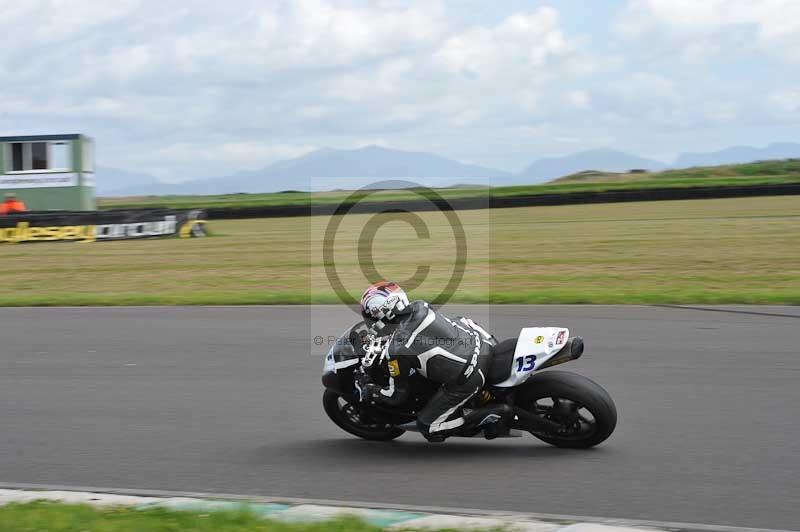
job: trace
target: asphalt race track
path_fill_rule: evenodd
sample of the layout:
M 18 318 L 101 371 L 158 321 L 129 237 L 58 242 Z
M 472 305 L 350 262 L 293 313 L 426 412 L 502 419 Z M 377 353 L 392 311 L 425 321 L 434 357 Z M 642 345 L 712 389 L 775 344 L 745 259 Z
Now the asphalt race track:
M 658 307 L 550 306 L 470 307 L 448 308 L 450 314 L 465 313 L 488 325 L 500 337 L 514 336 L 522 325 L 537 324 L 565 325 L 587 340 L 585 357 L 561 368 L 583 373 L 606 387 L 618 405 L 620 421 L 617 431 L 604 445 L 586 452 L 554 449 L 529 436 L 512 440 L 450 440 L 445 444 L 431 445 L 410 433 L 391 443 L 363 442 L 342 432 L 327 419 L 321 407 L 320 369 L 326 348 L 314 346 L 314 337 L 339 333 L 356 316 L 347 309 L 330 307 L 0 309 L 0 482 L 182 490 L 382 502 L 797 529 L 800 522 L 800 424 L 796 421 L 800 396 L 800 307 L 737 307 L 709 310 Z

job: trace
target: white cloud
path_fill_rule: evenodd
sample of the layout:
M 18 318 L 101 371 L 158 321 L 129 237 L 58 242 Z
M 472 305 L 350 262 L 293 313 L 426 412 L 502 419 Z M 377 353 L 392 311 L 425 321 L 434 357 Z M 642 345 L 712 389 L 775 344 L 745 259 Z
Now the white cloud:
M 737 105 L 731 102 L 710 102 L 706 104 L 704 111 L 705 117 L 713 121 L 724 123 L 730 122 L 736 118 L 738 113 L 738 109 Z
M 787 90 L 782 90 L 772 91 L 769 95 L 769 99 L 780 111 L 793 112 L 800 111 L 800 89 L 789 89 Z
M 494 27 L 481 27 L 473 28 L 447 39 L 436 55 L 437 61 L 448 71 L 468 77 L 489 76 L 500 72 L 504 77 L 515 70 L 528 73 L 574 51 L 574 47 L 569 43 L 559 26 L 558 13 L 554 8 L 543 7 L 529 13 L 520 13 L 510 16 Z M 513 65 L 514 69 L 508 69 Z
M 265 145 L 309 147 L 328 145 L 348 147 L 365 138 L 385 138 L 389 144 L 419 149 L 455 145 L 449 152 L 457 156 L 459 138 L 527 126 L 533 129 L 550 114 L 559 110 L 564 91 L 554 86 L 587 75 L 596 61 L 585 50 L 583 38 L 566 34 L 558 10 L 548 7 L 508 13 L 492 22 L 461 20 L 439 1 L 286 0 L 266 3 L 255 0 L 239 0 L 188 7 L 175 0 L 132 0 L 105 7 L 46 0 L 32 0 L 3 11 L 0 20 L 15 30 L 6 37 L 14 46 L 0 48 L 0 72 L 5 73 L 1 94 L 14 110 L 0 122 L 0 130 L 11 133 L 74 130 L 98 136 L 98 161 L 113 166 L 136 165 L 142 172 L 151 167 L 170 179 L 209 174 L 267 163 L 300 150 L 266 149 Z M 586 106 L 589 99 L 576 92 L 571 105 Z
M 796 61 L 800 61 L 800 3 L 793 0 L 630 0 L 614 24 L 614 31 L 626 46 L 625 61 L 617 80 L 605 84 L 598 92 L 609 99 L 601 104 L 614 114 L 649 126 L 650 132 L 688 138 L 684 144 L 691 144 L 691 135 L 709 135 L 714 128 L 725 128 L 716 138 L 737 136 L 736 143 L 760 142 L 763 138 L 742 139 L 743 132 L 759 130 L 771 124 L 787 126 L 792 122 L 774 110 L 791 106 L 791 96 L 782 85 L 795 86 L 799 80 Z M 691 148 L 685 145 L 678 148 L 683 150 Z
M 205 66 L 214 68 L 217 73 L 240 78 L 268 71 L 273 74 L 277 71 L 348 66 L 362 61 L 375 60 L 422 46 L 435 40 L 442 31 L 441 13 L 435 2 L 420 2 L 418 6 L 393 9 L 382 9 L 375 7 L 340 6 L 324 0 L 296 0 L 292 2 L 266 3 L 267 7 L 258 6 L 236 18 L 210 21 L 208 25 L 186 31 L 171 44 L 167 38 L 167 54 L 174 52 L 179 56 L 184 66 L 198 73 L 197 67 Z
M 583 90 L 574 90 L 566 93 L 566 100 L 569 104 L 577 109 L 584 110 L 589 108 L 591 104 L 591 95 L 587 92 Z
M 0 133 L 14 134 L 77 131 L 97 137 L 99 163 L 153 173 L 169 179 L 211 176 L 263 165 L 319 146 L 354 147 L 376 138 L 385 146 L 434 151 L 472 162 L 517 169 L 537 156 L 617 142 L 621 148 L 645 146 L 648 138 L 663 151 L 665 137 L 678 150 L 691 146 L 690 134 L 702 129 L 745 130 L 748 123 L 797 122 L 799 76 L 794 60 L 800 60 L 800 2 L 776 0 L 632 1 L 622 12 L 613 31 L 602 24 L 587 25 L 584 34 L 575 29 L 587 14 L 564 5 L 522 9 L 516 4 L 430 0 L 240 0 L 187 4 L 178 0 L 127 0 L 110 3 L 54 0 L 29 0 L 4 4 L 0 19 L 4 32 L 0 56 Z M 597 3 L 597 9 L 612 16 L 611 4 Z
M 659 42 L 673 49 L 677 47 L 686 58 L 707 59 L 713 55 L 730 55 L 734 53 L 755 52 L 791 61 L 800 61 L 800 3 L 794 0 L 632 0 L 618 24 L 618 30 L 627 37 L 647 39 L 652 42 Z

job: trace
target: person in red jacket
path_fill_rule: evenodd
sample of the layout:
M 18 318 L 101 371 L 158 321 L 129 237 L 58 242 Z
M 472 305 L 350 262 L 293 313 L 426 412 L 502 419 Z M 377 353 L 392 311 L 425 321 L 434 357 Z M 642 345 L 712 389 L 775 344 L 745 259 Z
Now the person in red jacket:
M 19 213 L 23 213 L 27 211 L 27 207 L 23 201 L 16 197 L 15 193 L 5 193 L 5 201 L 0 206 L 0 215 L 5 215 Z

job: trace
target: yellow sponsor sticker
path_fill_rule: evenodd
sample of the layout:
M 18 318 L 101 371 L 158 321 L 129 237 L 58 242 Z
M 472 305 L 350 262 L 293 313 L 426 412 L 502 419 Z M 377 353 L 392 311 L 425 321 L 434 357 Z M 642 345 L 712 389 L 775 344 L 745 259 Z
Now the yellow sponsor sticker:
M 399 364 L 397 360 L 392 360 L 388 362 L 389 372 L 392 377 L 398 377 L 400 374 Z
M 540 335 L 535 338 L 535 344 L 540 344 L 544 341 L 544 337 Z

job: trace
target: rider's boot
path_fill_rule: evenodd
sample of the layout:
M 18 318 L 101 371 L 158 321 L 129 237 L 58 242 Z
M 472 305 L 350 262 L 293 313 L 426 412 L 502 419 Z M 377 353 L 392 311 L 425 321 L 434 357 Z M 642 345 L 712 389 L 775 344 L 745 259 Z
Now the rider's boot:
M 428 427 L 424 425 L 420 426 L 420 431 L 427 440 L 432 443 L 441 443 L 449 436 L 466 436 L 470 437 L 477 434 L 482 430 L 489 440 L 505 432 L 507 423 L 513 416 L 513 409 L 508 404 L 496 404 L 483 407 L 467 412 L 463 415 L 464 423 L 457 428 L 432 434 L 428 431 Z
M 447 437 L 453 435 L 453 431 L 439 432 L 432 434 L 429 431 L 429 427 L 422 425 L 418 425 L 421 433 L 429 443 L 440 443 L 444 442 Z
M 513 409 L 507 404 L 495 404 L 475 409 L 464 416 L 464 423 L 458 432 L 465 435 L 470 435 L 474 433 L 482 427 L 486 439 L 493 439 L 506 431 L 508 422 L 513 416 Z

